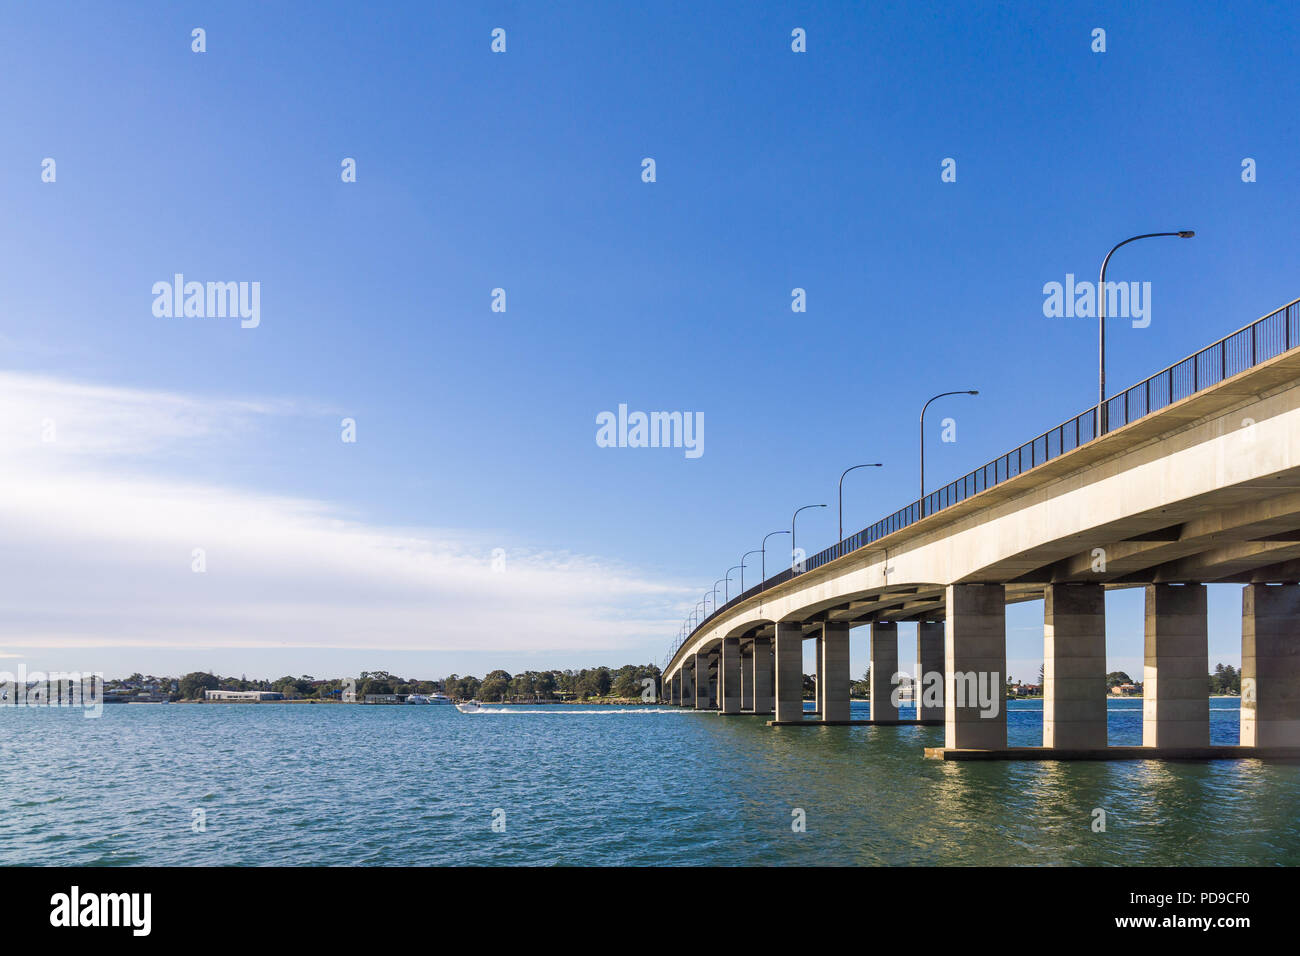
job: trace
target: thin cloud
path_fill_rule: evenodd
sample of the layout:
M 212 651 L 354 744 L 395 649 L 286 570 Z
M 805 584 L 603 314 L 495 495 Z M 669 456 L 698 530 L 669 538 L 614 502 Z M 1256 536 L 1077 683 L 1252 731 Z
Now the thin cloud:
M 7 409 L 0 432 L 8 450 L 0 484 L 0 523 L 6 543 L 0 562 L 6 588 L 0 602 L 0 641 L 25 647 L 304 648 L 439 650 L 612 650 L 659 639 L 689 589 L 595 557 L 543 549 L 507 548 L 495 559 L 481 532 L 381 526 L 348 517 L 338 504 L 211 483 L 166 473 L 173 455 L 227 451 L 272 416 L 306 413 L 298 403 L 218 400 L 160 392 L 73 383 L 47 377 L 0 373 L 0 406 Z

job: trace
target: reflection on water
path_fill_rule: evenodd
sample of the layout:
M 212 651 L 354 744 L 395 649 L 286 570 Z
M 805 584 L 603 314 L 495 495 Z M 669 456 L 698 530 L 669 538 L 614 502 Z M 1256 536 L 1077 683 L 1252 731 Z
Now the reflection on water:
M 942 727 L 767 728 L 763 718 L 729 717 L 663 708 L 492 708 L 503 712 L 461 715 L 452 708 L 256 705 L 144 707 L 109 707 L 98 721 L 72 713 L 0 710 L 0 863 L 213 864 L 481 863 L 486 864 L 1300 864 L 1300 766 L 1256 761 L 1168 762 L 944 762 L 924 759 L 921 748 L 942 744 Z M 1012 702 L 1007 722 L 1012 745 L 1041 743 L 1041 702 Z M 1111 744 L 1141 743 L 1141 701 L 1114 701 L 1109 719 Z M 1215 700 L 1212 721 L 1215 743 L 1237 742 L 1236 702 Z M 793 833 L 791 812 L 805 811 L 808 832 Z M 506 810 L 506 833 L 490 829 L 495 808 Z M 1091 830 L 1096 808 L 1106 811 L 1106 832 Z M 190 828 L 196 807 L 207 814 L 203 833 Z

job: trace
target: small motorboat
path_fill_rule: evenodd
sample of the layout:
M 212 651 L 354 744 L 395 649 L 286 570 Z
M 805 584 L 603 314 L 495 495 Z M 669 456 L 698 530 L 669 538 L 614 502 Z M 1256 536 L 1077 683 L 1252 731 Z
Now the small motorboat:
M 483 709 L 481 703 L 477 700 L 470 700 L 472 701 L 456 703 L 455 705 L 458 711 L 462 713 L 478 713 Z

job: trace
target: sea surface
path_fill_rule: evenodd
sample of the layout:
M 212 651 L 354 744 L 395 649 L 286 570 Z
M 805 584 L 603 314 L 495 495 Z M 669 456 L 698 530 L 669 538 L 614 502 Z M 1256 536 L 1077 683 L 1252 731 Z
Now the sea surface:
M 940 727 L 768 728 L 761 717 L 728 717 L 667 707 L 506 706 L 467 716 L 448 706 L 255 705 L 126 705 L 106 706 L 100 719 L 85 719 L 78 710 L 0 709 L 0 863 L 50 865 L 566 865 L 991 864 L 1300 865 L 1300 764 L 1255 761 L 1163 762 L 944 762 L 924 759 L 921 748 L 943 744 Z M 1113 700 L 1108 706 L 1111 744 L 1141 743 L 1141 700 Z M 1041 700 L 1009 703 L 1011 745 L 1041 744 Z M 1212 742 L 1238 741 L 1238 701 L 1211 700 Z M 1105 811 L 1105 831 L 1094 831 L 1097 808 Z M 854 717 L 868 717 L 867 704 L 853 704 Z

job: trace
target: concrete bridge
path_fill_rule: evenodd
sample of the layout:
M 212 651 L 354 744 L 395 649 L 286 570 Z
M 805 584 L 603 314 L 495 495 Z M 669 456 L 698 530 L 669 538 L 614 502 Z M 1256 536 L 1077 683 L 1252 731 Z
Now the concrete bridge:
M 773 715 L 772 725 L 849 723 L 849 627 L 870 628 L 871 723 L 898 723 L 893 680 L 898 667 L 898 621 L 918 622 L 916 675 L 923 677 L 917 721 L 945 725 L 945 745 L 926 754 L 950 759 L 1002 757 L 1085 758 L 1300 755 L 1300 304 L 1299 299 L 1108 400 L 1099 434 L 1097 406 L 821 553 L 754 586 L 708 615 L 676 648 L 664 671 L 665 696 L 671 703 L 729 714 Z M 1143 747 L 1107 747 L 1105 589 L 1145 588 Z M 1207 582 L 1243 584 L 1241 746 L 1209 747 Z M 1044 599 L 1044 681 L 1043 748 L 1007 748 L 1005 605 Z M 816 720 L 804 715 L 803 641 L 817 641 Z

